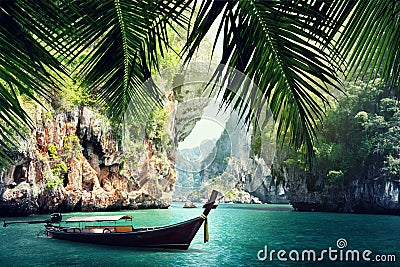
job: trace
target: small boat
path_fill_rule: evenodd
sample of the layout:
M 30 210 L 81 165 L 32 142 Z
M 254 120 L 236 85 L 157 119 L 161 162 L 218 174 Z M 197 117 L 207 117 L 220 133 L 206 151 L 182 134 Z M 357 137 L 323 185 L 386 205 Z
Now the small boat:
M 194 203 L 189 200 L 187 200 L 184 205 L 183 208 L 197 208 L 197 207 Z
M 4 222 L 4 228 L 10 224 L 19 223 L 45 223 L 45 229 L 48 236 L 57 239 L 79 242 L 105 245 L 135 247 L 146 247 L 159 248 L 180 249 L 185 250 L 189 248 L 191 242 L 204 221 L 204 242 L 208 241 L 207 217 L 215 202 L 218 192 L 214 190 L 211 195 L 209 201 L 203 206 L 204 210 L 200 216 L 185 221 L 170 225 L 144 228 L 135 228 L 130 224 L 120 225 L 119 221 L 132 221 L 132 217 L 127 215 L 105 216 L 73 217 L 62 222 L 62 216 L 58 213 L 52 214 L 49 220 L 42 221 L 20 222 Z M 63 226 L 69 223 L 79 223 L 79 227 Z

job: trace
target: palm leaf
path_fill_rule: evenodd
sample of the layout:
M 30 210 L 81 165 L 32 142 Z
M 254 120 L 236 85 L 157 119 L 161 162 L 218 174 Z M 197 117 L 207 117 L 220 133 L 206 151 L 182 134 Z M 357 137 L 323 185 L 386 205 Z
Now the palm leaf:
M 280 137 L 289 136 L 292 144 L 299 147 L 305 144 L 312 154 L 312 142 L 317 121 L 324 116 L 324 107 L 329 104 L 328 96 L 333 97 L 332 89 L 340 90 L 340 79 L 339 75 L 344 67 L 335 60 L 340 55 L 334 46 L 334 37 L 350 13 L 354 5 L 353 1 L 237 1 L 206 1 L 201 5 L 185 50 L 188 55 L 186 61 L 190 60 L 199 44 L 218 16 L 223 16 L 218 30 L 223 34 L 223 53 L 221 62 L 247 74 L 259 86 L 242 91 L 242 98 L 234 97 L 237 92 L 227 91 L 224 96 L 226 102 L 247 101 L 252 108 L 252 112 L 241 112 L 249 121 L 252 117 L 257 119 L 257 115 L 267 102 L 278 125 Z M 215 76 L 229 78 L 220 68 Z
M 101 1 L 70 1 L 66 8 L 76 11 L 75 33 L 70 46 L 77 49 L 75 56 L 85 53 L 89 47 L 93 48 L 79 67 L 78 76 L 83 77 L 83 85 L 89 88 L 101 104 L 105 105 L 109 114 L 113 118 L 121 118 L 130 102 L 134 101 L 133 107 L 138 118 L 148 116 L 151 104 L 159 101 L 160 97 L 154 85 L 144 87 L 143 83 L 151 77 L 151 69 L 157 69 L 159 57 L 169 47 L 166 29 L 172 20 L 180 27 L 187 23 L 187 18 L 181 13 L 189 7 L 186 2 L 181 0 L 172 2 L 146 0 L 126 1 L 111 0 Z
M 349 65 L 349 78 L 362 78 L 368 80 L 374 79 L 378 76 L 382 77 L 392 86 L 398 86 L 400 81 L 400 1 L 384 0 L 376 1 L 358 1 L 358 2 L 338 42 L 337 47 L 343 54 Z
M 52 2 L 30 1 L 18 0 L 14 1 L 0 1 L 0 80 L 1 84 L 0 89 L 0 119 L 2 123 L 0 134 L 0 165 L 2 166 L 11 159 L 7 156 L 9 151 L 15 151 L 18 146 L 16 135 L 20 133 L 21 125 L 30 125 L 31 121 L 19 103 L 18 96 L 23 95 L 34 100 L 38 101 L 38 97 L 48 98 L 57 87 L 56 82 L 59 77 L 51 73 L 64 72 L 57 58 L 61 56 L 66 47 L 57 41 L 67 33 L 68 29 L 63 27 L 69 23 L 61 23 L 59 17 L 63 17 L 57 11 L 57 7 Z

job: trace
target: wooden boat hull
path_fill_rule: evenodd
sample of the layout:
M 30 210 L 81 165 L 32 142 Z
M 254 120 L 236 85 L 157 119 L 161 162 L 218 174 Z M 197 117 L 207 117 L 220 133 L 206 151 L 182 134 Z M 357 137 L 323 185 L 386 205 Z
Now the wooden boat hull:
M 54 226 L 47 226 L 46 229 L 48 236 L 57 239 L 79 242 L 96 244 L 117 246 L 140 247 L 166 248 L 173 249 L 180 249 L 185 250 L 189 247 L 191 242 L 201 226 L 204 220 L 203 216 L 172 225 L 149 228 L 139 228 L 129 232 L 91 233 L 85 233 L 80 230 L 73 232 L 70 228 L 66 228 Z
M 100 216 L 80 217 L 73 217 L 63 221 L 60 213 L 51 214 L 50 219 L 38 221 L 34 221 L 22 222 L 18 221 L 14 222 L 8 222 L 4 221 L 3 227 L 13 224 L 26 223 L 30 224 L 45 223 L 45 228 L 48 236 L 56 239 L 79 242 L 96 244 L 117 246 L 136 247 L 170 248 L 187 250 L 191 242 L 201 226 L 205 222 L 204 242 L 208 242 L 207 217 L 213 207 L 218 195 L 217 191 L 213 190 L 210 197 L 209 201 L 203 205 L 204 210 L 201 216 L 182 222 L 165 226 L 146 228 L 139 228 L 133 229 L 131 225 L 117 225 L 116 222 L 123 219 L 132 221 L 132 217 L 125 215 Z M 61 226 L 61 223 L 94 223 L 92 225 L 81 228 Z M 98 226 L 97 222 L 107 223 L 114 222 L 115 226 Z

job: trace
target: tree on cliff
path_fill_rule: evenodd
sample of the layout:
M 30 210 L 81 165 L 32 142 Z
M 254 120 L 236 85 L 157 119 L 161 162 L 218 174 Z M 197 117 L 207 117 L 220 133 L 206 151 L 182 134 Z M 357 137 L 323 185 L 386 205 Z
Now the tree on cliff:
M 117 0 L 73 0 L 45 1 L 5 0 L 0 2 L 0 118 L 1 122 L 0 141 L 0 163 L 5 163 L 6 150 L 13 150 L 17 141 L 12 132 L 17 131 L 20 123 L 29 125 L 30 121 L 19 103 L 19 96 L 24 95 L 31 99 L 48 98 L 62 81 L 60 73 L 73 75 L 103 104 L 107 107 L 111 116 L 120 117 L 132 98 L 138 115 L 143 113 L 148 102 L 160 101 L 155 89 L 143 88 L 141 84 L 151 76 L 151 71 L 157 69 L 159 59 L 170 46 L 166 27 L 187 29 L 187 43 L 183 50 L 186 61 L 190 60 L 213 23 L 219 23 L 217 35 L 223 36 L 223 53 L 221 62 L 245 73 L 257 83 L 259 91 L 249 92 L 251 108 L 254 112 L 247 119 L 255 118 L 266 102 L 279 126 L 279 133 L 290 137 L 291 143 L 299 147 L 304 144 L 311 151 L 316 122 L 322 119 L 330 97 L 340 88 L 340 82 L 344 76 L 359 77 L 379 75 L 392 85 L 398 86 L 400 78 L 400 1 L 394 0 L 359 1 L 339 0 L 334 1 L 244 0 L 219 1 L 175 0 L 162 1 L 144 0 L 121 1 Z M 71 70 L 71 62 L 85 55 L 80 66 Z M 236 101 L 234 93 L 226 92 L 223 97 L 227 102 Z

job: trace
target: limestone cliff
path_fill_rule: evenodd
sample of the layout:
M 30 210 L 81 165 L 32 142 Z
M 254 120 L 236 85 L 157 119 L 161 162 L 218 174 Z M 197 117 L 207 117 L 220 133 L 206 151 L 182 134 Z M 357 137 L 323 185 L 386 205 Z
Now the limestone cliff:
M 295 210 L 304 211 L 318 211 L 341 212 L 359 213 L 380 214 L 395 214 L 400 215 L 400 211 L 399 196 L 400 194 L 398 181 L 390 181 L 383 179 L 364 179 L 360 178 L 355 180 L 346 188 L 332 190 L 328 194 L 324 194 L 322 190 L 312 189 L 308 183 L 309 177 L 305 176 L 299 177 L 295 180 L 291 178 L 289 195 L 290 201 Z M 323 181 L 317 180 L 316 182 L 322 185 Z
M 287 185 L 286 180 L 271 176 L 271 169 L 272 159 L 274 155 L 274 149 L 268 146 L 267 142 L 262 146 L 265 159 L 257 155 L 251 155 L 251 136 L 252 130 L 248 130 L 234 113 L 229 118 L 225 124 L 225 128 L 218 140 L 213 143 L 209 140 L 211 149 L 203 146 L 184 150 L 181 153 L 187 160 L 181 160 L 178 165 L 185 167 L 184 163 L 191 166 L 184 168 L 178 168 L 177 194 L 174 197 L 185 199 L 187 197 L 193 201 L 197 201 L 206 197 L 211 192 L 211 188 L 215 188 L 221 192 L 225 197 L 222 201 L 243 203 L 258 202 L 258 200 L 265 203 L 289 203 L 287 196 Z M 207 151 L 207 155 L 202 154 Z M 190 158 L 194 159 L 192 162 Z
M 35 127 L 27 140 L 21 140 L 21 151 L 12 155 L 15 164 L 0 175 L 0 216 L 28 215 L 34 213 L 41 213 L 75 211 L 94 211 L 128 209 L 145 208 L 167 208 L 171 201 L 176 174 L 172 163 L 167 159 L 165 151 L 154 149 L 151 140 L 138 140 L 134 150 L 136 162 L 127 162 L 127 157 L 122 155 L 121 149 L 106 119 L 86 108 L 76 109 L 72 111 L 54 116 L 38 107 L 35 119 Z
M 389 179 L 380 173 L 380 169 L 376 165 L 372 165 L 360 172 L 350 183 L 340 183 L 333 185 L 328 185 L 329 181 L 317 176 L 311 172 L 301 171 L 293 165 L 299 163 L 284 161 L 280 158 L 273 166 L 274 178 L 279 179 L 286 180 L 289 200 L 294 209 L 300 211 L 318 211 L 337 212 L 358 213 L 381 214 L 395 214 L 400 215 L 400 204 L 399 200 L 400 194 L 399 185 L 399 180 Z

